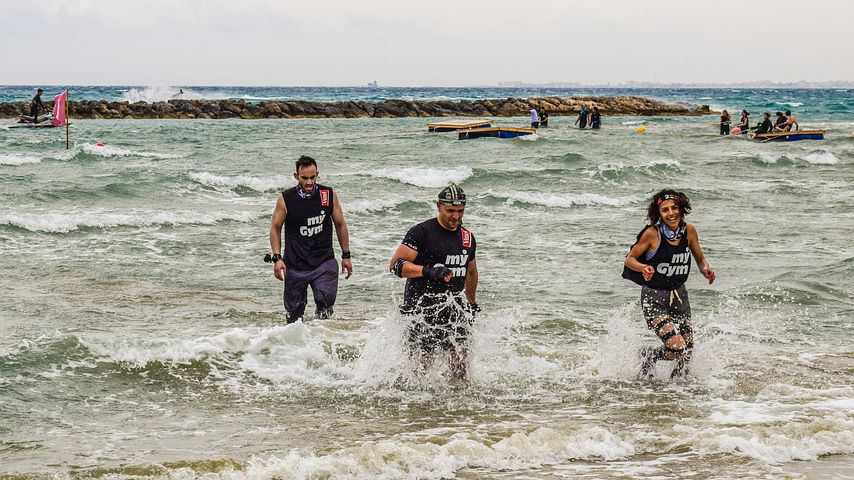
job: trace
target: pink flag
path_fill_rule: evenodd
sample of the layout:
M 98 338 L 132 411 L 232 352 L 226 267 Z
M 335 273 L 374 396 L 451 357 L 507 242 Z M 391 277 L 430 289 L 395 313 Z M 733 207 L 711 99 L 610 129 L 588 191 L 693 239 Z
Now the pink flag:
M 66 112 L 67 90 L 62 93 L 54 97 L 53 118 L 52 125 L 57 126 L 64 125 L 66 121 Z

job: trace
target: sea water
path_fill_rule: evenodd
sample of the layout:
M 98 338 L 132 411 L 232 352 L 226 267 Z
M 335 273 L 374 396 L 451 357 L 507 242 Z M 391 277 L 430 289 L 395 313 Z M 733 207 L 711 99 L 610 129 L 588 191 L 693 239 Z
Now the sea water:
M 429 119 L 154 120 L 73 120 L 69 151 L 62 130 L 0 130 L 0 476 L 6 478 L 206 478 L 210 479 L 329 478 L 850 478 L 854 469 L 854 249 L 851 239 L 854 216 L 854 102 L 849 91 L 682 91 L 666 99 L 749 110 L 794 108 L 802 128 L 826 128 L 826 140 L 773 143 L 717 135 L 717 117 L 605 117 L 602 131 L 572 129 L 573 117 L 551 117 L 551 127 L 525 138 L 458 141 L 454 134 L 428 134 Z M 450 181 L 463 186 L 469 198 L 464 222 L 477 238 L 480 314 L 475 322 L 469 381 L 452 381 L 439 361 L 424 375 L 415 375 L 404 344 L 405 326 L 397 311 L 404 282 L 387 272 L 389 258 L 409 227 L 435 215 L 434 196 Z M 687 284 L 696 332 L 696 350 L 689 378 L 670 381 L 667 361 L 657 366 L 652 380 L 638 379 L 638 347 L 659 344 L 640 316 L 639 287 L 619 277 L 624 257 L 643 224 L 648 197 L 665 186 L 687 192 L 702 247 L 718 277 L 712 286 L 694 269 Z M 269 219 L 279 191 L 293 186 L 293 161 L 303 153 L 319 160 L 320 181 L 338 192 L 349 227 L 355 275 L 341 281 L 334 319 L 284 324 L 280 284 L 262 258 L 269 250 Z M 525 126 L 526 118 L 498 118 L 496 125 Z

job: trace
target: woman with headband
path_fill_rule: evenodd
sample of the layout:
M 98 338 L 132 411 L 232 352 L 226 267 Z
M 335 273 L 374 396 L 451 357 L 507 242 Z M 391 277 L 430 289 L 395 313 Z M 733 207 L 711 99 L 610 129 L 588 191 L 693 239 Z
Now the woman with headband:
M 641 376 L 649 377 L 653 367 L 658 360 L 670 360 L 677 361 L 670 378 L 686 374 L 693 348 L 693 331 L 691 325 L 691 311 L 685 283 L 689 275 L 692 254 L 701 272 L 711 285 L 715 279 L 715 275 L 701 249 L 696 228 L 691 224 L 687 224 L 684 219 L 691 211 L 690 201 L 684 193 L 666 188 L 654 195 L 649 203 L 647 214 L 650 223 L 639 233 L 624 262 L 623 277 L 642 286 L 641 297 L 642 310 L 648 327 L 653 330 L 663 343 L 657 348 L 647 347 L 642 352 Z

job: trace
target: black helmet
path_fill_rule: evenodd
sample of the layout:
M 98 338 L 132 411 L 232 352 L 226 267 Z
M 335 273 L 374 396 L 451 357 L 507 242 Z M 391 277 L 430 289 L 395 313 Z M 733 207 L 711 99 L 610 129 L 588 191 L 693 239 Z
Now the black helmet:
M 462 188 L 454 184 L 451 184 L 444 188 L 438 195 L 438 201 L 444 205 L 455 206 L 464 206 L 466 203 L 466 195 Z

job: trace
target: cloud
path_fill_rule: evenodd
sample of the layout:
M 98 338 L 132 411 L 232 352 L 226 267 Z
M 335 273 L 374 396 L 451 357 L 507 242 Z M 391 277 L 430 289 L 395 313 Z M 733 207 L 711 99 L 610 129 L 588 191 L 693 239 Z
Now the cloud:
M 815 80 L 854 80 L 854 63 L 837 61 L 854 55 L 847 22 L 854 14 L 854 1 L 827 0 L 804 16 L 800 0 L 777 0 L 773 9 L 754 2 L 738 4 L 737 8 L 672 0 L 645 2 L 622 0 L 585 1 L 543 0 L 521 6 L 516 0 L 406 2 L 386 0 L 327 0 L 307 1 L 239 0 L 148 0 L 140 1 L 90 0 L 0 0 L 0 42 L 28 46 L 5 51 L 2 83 L 48 83 L 131 84 L 353 85 L 376 79 L 386 85 L 457 85 L 490 84 L 503 80 L 610 82 L 633 80 L 682 81 Z M 62 71 L 65 79 L 45 78 L 48 71 Z M 57 62 L 54 69 L 41 68 L 44 57 Z

